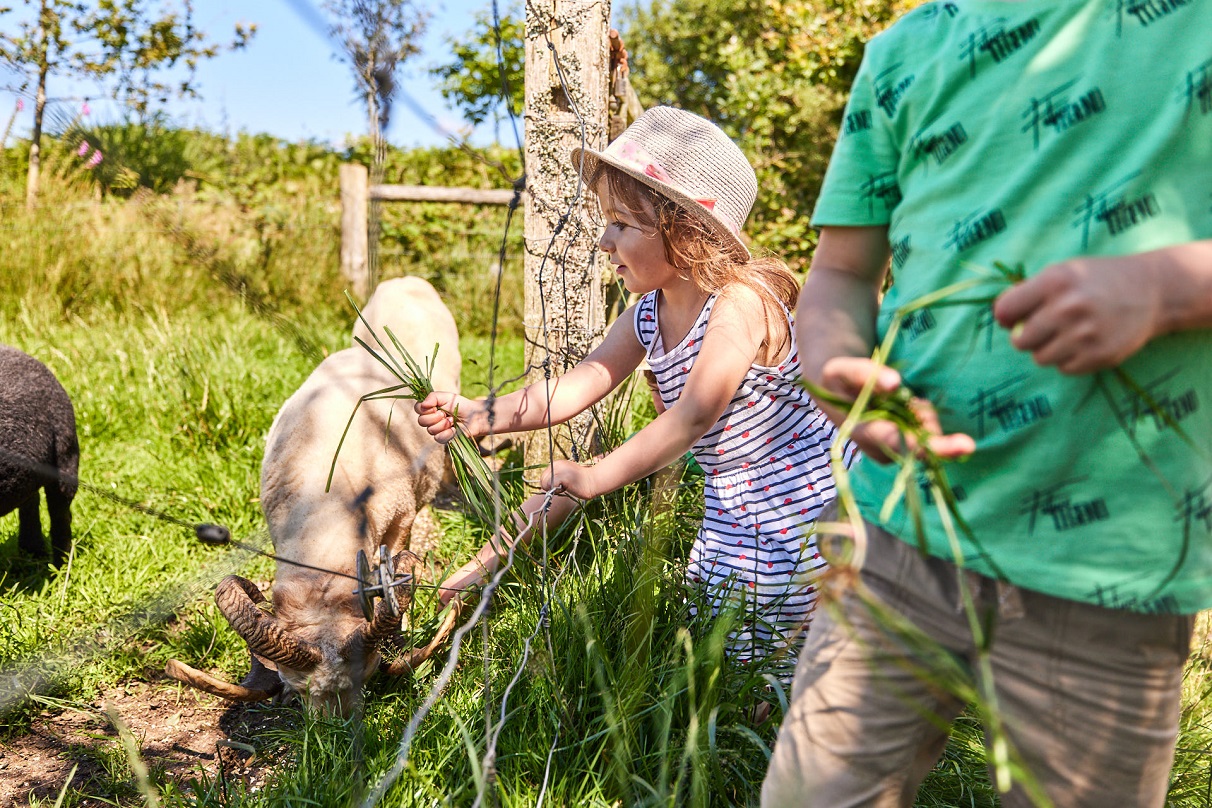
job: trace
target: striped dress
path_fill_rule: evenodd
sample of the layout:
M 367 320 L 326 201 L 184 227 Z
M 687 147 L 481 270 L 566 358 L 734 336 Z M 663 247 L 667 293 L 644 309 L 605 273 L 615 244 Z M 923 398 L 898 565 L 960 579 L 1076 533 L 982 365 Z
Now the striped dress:
M 790 352 L 777 367 L 752 366 L 720 419 L 691 449 L 704 471 L 705 518 L 692 548 L 687 574 L 690 583 L 704 587 L 714 614 L 730 599 L 742 599 L 745 618 L 742 626 L 730 636 L 729 649 L 740 661 L 763 656 L 786 646 L 791 665 L 800 642 L 790 642 L 808 623 L 817 598 L 814 583 L 827 565 L 808 532 L 821 509 L 835 498 L 835 488 L 830 472 L 830 452 L 836 430 L 801 387 L 798 352 L 792 331 Z M 656 290 L 643 296 L 635 309 L 634 327 L 667 408 L 676 404 L 698 354 L 717 295 L 710 297 L 682 342 L 668 350 L 662 344 L 658 323 Z M 847 446 L 847 465 L 853 457 L 853 446 Z

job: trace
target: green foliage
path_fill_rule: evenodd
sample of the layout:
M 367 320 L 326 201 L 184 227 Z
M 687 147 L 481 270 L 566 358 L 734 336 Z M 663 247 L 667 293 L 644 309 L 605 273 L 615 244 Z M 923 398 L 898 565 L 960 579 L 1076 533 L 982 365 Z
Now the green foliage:
M 181 0 L 180 9 L 161 3 L 152 3 L 147 0 L 96 0 L 95 5 L 80 5 L 72 18 L 72 24 L 83 40 L 89 43 L 87 50 L 80 50 L 77 65 L 81 73 L 92 78 L 114 81 L 113 95 L 141 117 L 147 115 L 155 104 L 167 102 L 168 96 L 197 97 L 194 74 L 199 61 L 217 56 L 223 48 L 208 41 L 205 34 L 193 25 L 193 0 Z M 242 49 L 255 33 L 256 25 L 236 24 L 233 39 L 226 49 Z M 175 77 L 171 84 L 160 77 L 161 72 L 179 66 L 185 67 L 185 78 Z
M 807 224 L 837 132 L 848 88 L 861 58 L 863 43 L 914 4 L 913 0 L 846 0 L 840 3 L 806 0 L 655 0 L 649 6 L 634 5 L 623 8 L 621 26 L 630 56 L 631 82 L 645 106 L 669 104 L 691 110 L 715 121 L 738 142 L 756 168 L 760 192 L 748 230 L 758 245 L 787 259 L 796 268 L 805 266 L 816 241 Z
M 97 0 L 81 3 L 68 0 L 22 0 L 23 14 L 8 19 L 7 33 L 0 33 L 0 58 L 26 77 L 23 87 L 39 83 L 39 76 L 71 74 L 110 83 L 113 96 L 139 115 L 147 114 L 154 103 L 166 101 L 168 95 L 197 96 L 192 74 L 199 61 L 216 56 L 222 48 L 209 41 L 205 33 L 194 26 L 192 0 L 182 0 L 179 8 L 142 0 Z M 243 48 L 255 33 L 255 25 L 237 25 L 229 49 Z M 171 85 L 160 78 L 161 72 L 181 65 L 187 69 L 184 77 L 176 76 Z M 0 17 L 14 14 L 12 9 L 0 8 Z
M 431 70 L 431 74 L 439 80 L 439 89 L 445 99 L 463 112 L 465 118 L 475 126 L 492 116 L 496 122 L 506 116 L 521 116 L 524 98 L 524 25 L 516 10 L 508 10 L 494 22 L 491 11 L 485 10 L 476 13 L 468 39 L 447 38 L 454 60 Z
M 74 51 L 71 39 L 71 19 L 80 12 L 78 5 L 70 0 L 24 0 L 26 15 L 17 19 L 14 28 L 11 7 L 0 7 L 0 15 L 6 17 L 6 31 L 0 34 L 0 60 L 27 76 L 21 88 L 26 87 L 39 70 L 49 68 L 51 64 L 66 61 L 62 67 L 79 69 L 88 63 L 84 52 Z
M 84 119 L 79 119 L 62 137 L 64 141 L 78 143 L 77 156 L 85 161 L 96 160 L 88 173 L 104 195 L 111 194 L 127 197 L 140 187 L 161 193 L 171 190 L 190 171 L 190 132 L 170 126 L 163 115 L 154 114 L 143 120 L 128 120 L 122 123 L 106 125 L 86 125 Z

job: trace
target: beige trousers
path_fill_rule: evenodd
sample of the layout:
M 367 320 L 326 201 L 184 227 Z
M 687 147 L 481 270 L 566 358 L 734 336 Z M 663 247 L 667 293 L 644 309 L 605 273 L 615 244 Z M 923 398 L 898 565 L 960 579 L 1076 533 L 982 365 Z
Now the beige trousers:
M 945 748 L 948 727 L 976 691 L 977 654 L 967 612 L 960 607 L 959 576 L 963 574 L 978 598 L 977 612 L 987 629 L 993 689 L 1016 767 L 1012 788 L 1000 798 L 1003 808 L 1044 805 L 1091 808 L 1164 805 L 1178 729 L 1182 673 L 1193 625 L 1192 616 L 1147 615 L 1096 607 L 999 584 L 934 558 L 870 525 L 869 548 L 860 586 L 837 586 L 823 597 L 797 666 L 790 709 L 782 725 L 762 791 L 763 807 L 912 806 L 917 788 Z

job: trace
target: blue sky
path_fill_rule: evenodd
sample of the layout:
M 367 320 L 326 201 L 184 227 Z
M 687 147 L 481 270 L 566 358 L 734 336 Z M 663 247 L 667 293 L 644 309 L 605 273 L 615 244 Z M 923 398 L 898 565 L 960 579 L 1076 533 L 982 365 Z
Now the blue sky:
M 222 54 L 201 64 L 196 74 L 202 101 L 171 101 L 167 110 L 181 124 L 223 132 L 267 132 L 289 140 L 315 139 L 340 145 L 348 134 L 365 134 L 365 110 L 354 97 L 352 71 L 333 56 L 331 43 L 301 18 L 296 6 L 319 7 L 319 0 L 194 0 L 194 24 L 216 42 L 230 38 L 236 22 L 257 23 L 258 31 L 246 50 Z M 448 36 L 461 36 L 470 30 L 475 12 L 491 10 L 491 0 L 419 0 L 432 13 L 421 53 L 406 62 L 400 74 L 402 88 L 444 128 L 452 131 L 464 126 L 460 115 L 446 106 L 427 71 L 430 67 L 449 60 Z M 401 147 L 441 144 L 446 138 L 404 104 L 395 104 L 388 140 Z M 78 108 L 81 98 L 90 97 L 89 106 L 95 119 L 103 122 L 120 118 L 120 112 L 94 85 L 58 80 L 48 88 L 49 96 L 70 98 L 65 103 Z M 13 135 L 27 135 L 32 124 L 32 103 L 27 102 L 14 125 Z M 17 96 L 0 89 L 0 127 L 12 112 Z M 483 127 L 472 140 L 481 143 L 494 139 L 490 127 Z M 10 25 L 18 12 L 0 17 L 0 25 Z M 0 73 L 0 88 L 12 78 Z M 498 0 L 502 14 L 510 3 Z

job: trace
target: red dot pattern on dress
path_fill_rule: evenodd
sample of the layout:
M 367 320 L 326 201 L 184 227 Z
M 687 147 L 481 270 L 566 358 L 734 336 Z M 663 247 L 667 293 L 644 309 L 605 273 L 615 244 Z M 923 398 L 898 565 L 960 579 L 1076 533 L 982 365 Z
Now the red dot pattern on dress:
M 725 580 L 762 590 L 754 595 L 760 604 L 789 576 L 821 567 L 824 560 L 810 561 L 816 544 L 807 530 L 822 502 L 810 491 L 828 472 L 829 427 L 798 383 L 797 355 L 795 351 L 776 369 L 753 366 L 729 403 L 729 408 L 695 450 L 707 472 L 708 517 L 692 552 L 691 574 L 709 588 Z M 666 402 L 677 397 L 694 365 L 709 320 L 712 304 L 710 300 L 682 343 L 666 354 L 652 351 L 649 359 Z M 641 343 L 649 347 L 659 340 L 655 294 L 646 296 L 637 309 L 635 327 Z M 786 620 L 789 614 L 781 604 L 777 621 Z

